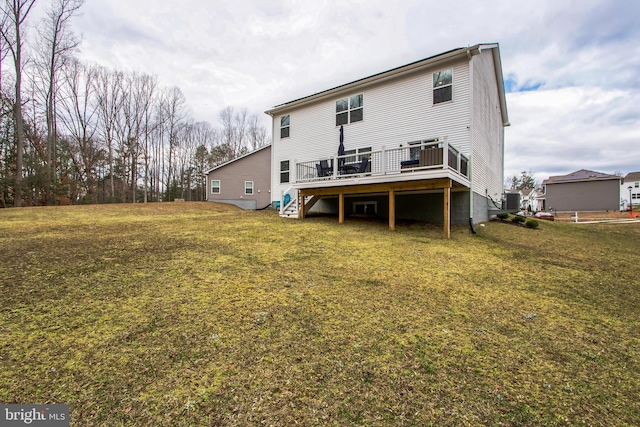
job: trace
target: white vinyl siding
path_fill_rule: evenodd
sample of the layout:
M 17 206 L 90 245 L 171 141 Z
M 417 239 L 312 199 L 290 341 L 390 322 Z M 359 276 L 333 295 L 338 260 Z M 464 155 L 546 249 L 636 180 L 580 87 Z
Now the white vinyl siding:
M 471 178 L 473 191 L 484 196 L 488 193 L 494 200 L 499 201 L 503 191 L 503 153 L 504 133 L 493 60 L 491 51 L 487 50 L 473 57 L 473 84 L 474 90 L 471 123 L 471 132 L 473 144 L 472 161 L 473 166 Z
M 380 150 L 383 145 L 387 148 L 397 148 L 412 141 L 447 136 L 450 143 L 461 149 L 463 154 L 470 155 L 469 109 L 470 93 L 468 60 L 462 60 L 457 62 L 424 70 L 418 73 L 367 87 L 308 105 L 278 113 L 274 120 L 273 165 L 279 165 L 282 160 L 291 160 L 291 183 L 296 182 L 295 162 L 311 161 L 336 155 L 339 143 L 339 126 L 335 127 L 336 113 L 336 101 L 361 92 L 365 101 L 366 120 L 344 125 L 344 144 L 346 151 L 369 146 L 374 151 Z M 453 69 L 453 101 L 433 106 L 433 73 L 444 68 Z M 284 140 L 280 139 L 280 116 L 295 113 L 296 132 Z M 277 196 L 291 184 L 280 184 L 279 167 L 273 167 L 272 172 L 272 193 Z

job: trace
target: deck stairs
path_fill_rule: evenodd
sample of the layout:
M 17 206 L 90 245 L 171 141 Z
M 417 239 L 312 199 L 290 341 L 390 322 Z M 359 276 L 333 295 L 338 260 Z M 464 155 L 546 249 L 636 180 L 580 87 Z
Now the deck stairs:
M 289 203 L 285 205 L 283 209 L 280 213 L 280 217 L 287 218 L 296 218 L 296 219 L 300 217 L 300 204 L 297 196 L 291 198 Z M 319 201 L 321 197 L 312 195 L 313 196 L 305 196 L 305 208 L 307 212 L 312 207 Z

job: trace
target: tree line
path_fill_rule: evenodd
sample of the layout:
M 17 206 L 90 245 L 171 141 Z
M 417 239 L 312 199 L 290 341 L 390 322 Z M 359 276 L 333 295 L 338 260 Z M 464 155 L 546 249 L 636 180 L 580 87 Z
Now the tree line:
M 162 87 L 156 76 L 135 72 L 125 72 L 83 62 L 73 56 L 81 41 L 71 30 L 70 22 L 83 5 L 84 0 L 53 0 L 41 22 L 32 23 L 28 20 L 36 0 L 0 0 L 0 206 L 48 205 L 82 203 L 169 201 L 178 198 L 189 200 L 204 200 L 206 189 L 205 170 L 269 143 L 267 132 L 258 115 L 228 107 L 219 112 L 217 128 L 208 122 L 194 120 L 184 95 L 178 87 Z

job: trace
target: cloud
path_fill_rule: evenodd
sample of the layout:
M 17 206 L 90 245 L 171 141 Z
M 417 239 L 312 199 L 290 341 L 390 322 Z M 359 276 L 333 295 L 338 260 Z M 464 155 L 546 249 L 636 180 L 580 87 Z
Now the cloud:
M 640 152 L 637 148 L 640 132 L 636 122 L 625 117 L 640 101 L 640 95 L 627 90 L 608 90 L 592 87 L 569 87 L 565 88 L 530 92 L 511 93 L 507 97 L 512 125 L 506 132 L 505 157 L 505 175 L 511 176 L 523 170 L 532 171 L 540 181 L 551 175 L 563 174 L 582 169 L 590 169 L 608 173 L 637 170 L 640 163 Z
M 640 3 L 626 0 L 539 0 L 530 2 L 461 0 L 450 2 L 427 2 L 416 0 L 321 0 L 317 1 L 279 0 L 244 0 L 240 2 L 185 0 L 178 3 L 166 0 L 90 0 L 82 7 L 82 15 L 74 19 L 75 30 L 85 34 L 80 58 L 122 70 L 132 70 L 157 75 L 163 85 L 181 87 L 198 120 L 216 121 L 220 110 L 226 106 L 245 107 L 255 114 L 277 105 L 455 48 L 485 42 L 500 42 L 511 126 L 506 131 L 506 174 L 526 170 L 556 174 L 584 168 L 600 169 L 604 172 L 640 170 L 640 164 L 632 142 L 637 140 L 638 106 L 640 87 L 637 71 L 640 67 Z

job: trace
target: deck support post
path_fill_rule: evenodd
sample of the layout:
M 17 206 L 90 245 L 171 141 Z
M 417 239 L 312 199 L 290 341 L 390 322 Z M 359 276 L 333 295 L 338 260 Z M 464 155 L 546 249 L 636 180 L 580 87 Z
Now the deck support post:
M 389 190 L 389 228 L 391 231 L 395 231 L 395 191 L 393 190 Z
M 299 213 L 298 217 L 301 219 L 304 219 L 305 217 L 305 198 L 306 196 L 301 195 L 299 191 L 298 195 L 299 207 Z
M 449 180 L 449 186 L 444 188 L 444 213 L 443 211 L 444 219 L 444 238 L 450 239 L 451 235 L 450 219 L 451 211 L 450 207 L 451 191 L 451 183 Z
M 344 194 L 345 193 L 341 192 L 339 194 L 339 224 L 343 224 L 344 222 Z

